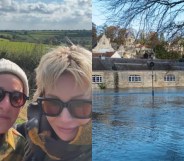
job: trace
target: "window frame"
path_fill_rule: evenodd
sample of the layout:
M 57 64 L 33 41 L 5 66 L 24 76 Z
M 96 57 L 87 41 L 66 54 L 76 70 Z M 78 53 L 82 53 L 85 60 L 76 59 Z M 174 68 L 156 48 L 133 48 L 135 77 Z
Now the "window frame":
M 142 82 L 142 79 L 141 75 L 129 75 L 128 78 L 129 83 L 138 83 Z
M 103 77 L 104 76 L 100 75 L 94 74 L 96 75 L 92 75 L 92 83 L 98 84 L 103 83 Z
M 173 74 L 168 74 L 164 76 L 164 82 L 175 82 L 176 80 L 176 76 Z

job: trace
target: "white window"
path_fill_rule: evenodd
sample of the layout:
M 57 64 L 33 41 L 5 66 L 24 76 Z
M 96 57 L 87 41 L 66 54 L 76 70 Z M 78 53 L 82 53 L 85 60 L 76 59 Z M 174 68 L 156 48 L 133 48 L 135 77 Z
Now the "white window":
M 164 81 L 167 82 L 174 82 L 175 80 L 175 75 L 171 74 L 164 76 Z
M 141 76 L 139 75 L 130 75 L 129 78 L 129 82 L 141 82 Z
M 103 79 L 101 75 L 92 75 L 92 83 L 103 83 Z

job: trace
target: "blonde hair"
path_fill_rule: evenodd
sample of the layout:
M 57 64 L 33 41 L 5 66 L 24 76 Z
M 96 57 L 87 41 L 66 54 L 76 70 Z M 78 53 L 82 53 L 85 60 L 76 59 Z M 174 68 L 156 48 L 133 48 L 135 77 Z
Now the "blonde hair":
M 42 57 L 40 62 L 38 66 L 35 71 L 36 71 L 36 82 L 37 88 L 35 93 L 33 99 L 35 102 L 38 97 L 43 95 L 45 89 L 54 87 L 56 82 L 64 73 L 68 72 L 74 76 L 76 83 L 80 86 L 82 86 L 86 82 L 89 88 L 85 90 L 87 91 L 91 91 L 92 68 L 92 53 L 89 51 L 83 48 L 78 46 L 73 45 L 70 47 L 66 47 L 62 46 L 57 48 L 46 54 Z

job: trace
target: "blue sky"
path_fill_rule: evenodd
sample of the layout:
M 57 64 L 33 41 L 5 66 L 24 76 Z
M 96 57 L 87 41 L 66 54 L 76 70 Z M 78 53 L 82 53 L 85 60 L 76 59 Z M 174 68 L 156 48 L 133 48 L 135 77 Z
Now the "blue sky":
M 105 22 L 105 16 L 104 13 L 103 15 L 99 6 L 99 2 L 98 4 L 96 0 L 92 0 L 92 22 L 94 23 L 98 26 L 103 25 Z
M 92 0 L 92 22 L 94 22 L 97 26 L 101 26 L 102 24 L 102 26 L 106 23 L 108 26 L 113 25 L 115 24 L 110 24 L 106 22 L 106 16 L 103 10 L 106 10 L 104 9 L 102 4 L 100 4 L 98 0 Z M 140 19 L 134 19 L 129 27 L 129 28 L 133 28 L 134 30 L 139 31 L 140 29 L 144 29 L 145 30 L 144 26 L 143 21 L 140 21 Z M 184 11 L 182 10 L 183 12 L 179 13 L 175 18 L 175 22 L 183 22 L 184 20 L 184 16 L 183 16 Z M 159 21 L 157 23 L 157 21 L 153 21 L 154 23 L 148 28 L 152 31 L 157 29 L 156 28 L 158 24 Z M 179 5 L 176 5 L 173 10 L 180 9 L 184 9 L 184 8 L 183 4 Z M 169 18 L 169 16 L 168 12 L 166 16 L 168 16 L 167 18 Z M 158 20 L 160 20 L 161 17 L 158 17 Z M 171 9 L 171 13 L 172 15 L 172 11 Z
M 47 30 L 68 29 L 91 29 L 91 15 L 92 13 L 91 0 L 0 0 L 0 16 L 1 14 L 0 22 L 0 30 Z
M 111 24 L 107 23 L 106 20 L 106 15 L 105 15 L 103 10 L 105 9 L 101 6 L 100 5 L 99 1 L 98 3 L 97 0 L 92 0 L 92 22 L 96 24 L 98 26 L 102 26 L 106 23 L 109 27 Z M 134 24 L 135 25 L 130 26 L 133 28 L 137 30 L 138 30 L 138 23 L 135 19 Z

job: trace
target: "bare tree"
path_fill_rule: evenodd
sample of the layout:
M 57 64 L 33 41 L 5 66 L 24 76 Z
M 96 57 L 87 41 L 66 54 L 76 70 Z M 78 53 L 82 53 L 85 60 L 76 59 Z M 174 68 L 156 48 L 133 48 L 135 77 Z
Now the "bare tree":
M 97 41 L 97 33 L 96 24 L 94 23 L 92 23 L 92 47 L 96 45 Z
M 154 31 L 158 33 L 159 34 L 163 33 L 167 34 L 167 38 L 173 38 L 176 36 L 184 36 L 184 0 L 96 0 L 101 3 L 99 3 L 104 14 L 106 14 L 107 18 L 107 22 L 109 23 L 127 28 L 128 27 L 132 27 L 133 24 L 139 26 L 139 29 L 147 32 Z

